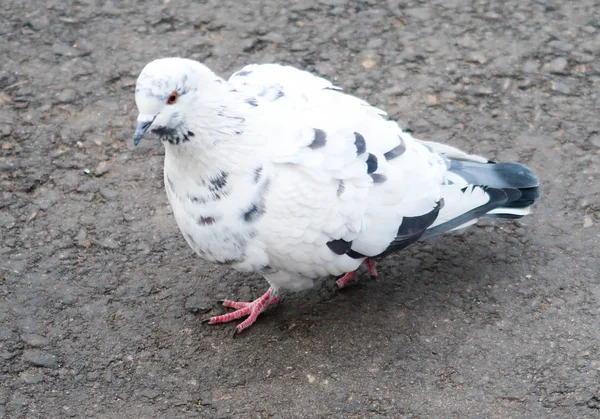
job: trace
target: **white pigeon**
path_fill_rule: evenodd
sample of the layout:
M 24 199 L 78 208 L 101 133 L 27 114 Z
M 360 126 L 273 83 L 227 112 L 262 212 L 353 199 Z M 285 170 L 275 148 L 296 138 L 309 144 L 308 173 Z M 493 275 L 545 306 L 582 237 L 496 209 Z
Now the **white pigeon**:
M 210 325 L 250 316 L 236 327 L 238 333 L 250 326 L 265 308 L 279 301 L 279 289 L 300 290 L 312 286 L 315 280 L 330 275 L 344 275 L 336 282 L 343 288 L 364 261 L 373 277 L 377 276 L 371 258 L 398 251 L 420 239 L 432 237 L 473 224 L 480 217 L 517 218 L 527 214 L 532 203 L 539 197 L 539 181 L 531 170 L 518 163 L 494 163 L 443 144 L 417 140 L 386 117 L 386 113 L 357 98 L 342 92 L 328 81 L 292 67 L 273 64 L 248 65 L 225 81 L 199 62 L 180 58 L 163 58 L 147 64 L 137 80 L 135 98 L 139 113 L 134 139 L 136 146 L 147 131 L 156 133 L 165 146 L 164 184 L 178 226 L 189 246 L 203 259 L 226 265 L 243 272 L 259 272 L 271 286 L 265 294 L 251 303 L 226 300 L 223 304 L 237 311 L 210 318 Z

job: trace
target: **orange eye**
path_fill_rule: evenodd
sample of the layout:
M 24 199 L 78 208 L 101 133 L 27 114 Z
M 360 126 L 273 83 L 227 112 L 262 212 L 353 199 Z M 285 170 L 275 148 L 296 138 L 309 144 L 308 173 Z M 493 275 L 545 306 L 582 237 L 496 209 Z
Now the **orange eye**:
M 178 92 L 174 92 L 168 97 L 167 102 L 167 104 L 172 104 L 176 103 L 179 97 L 179 93 Z

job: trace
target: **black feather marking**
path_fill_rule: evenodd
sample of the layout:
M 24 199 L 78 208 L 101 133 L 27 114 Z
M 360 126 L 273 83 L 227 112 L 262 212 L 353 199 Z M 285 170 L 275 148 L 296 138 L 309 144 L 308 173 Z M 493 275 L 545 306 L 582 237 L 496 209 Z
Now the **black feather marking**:
M 260 201 L 252 204 L 248 210 L 243 213 L 243 218 L 245 222 L 251 223 L 255 221 L 263 215 L 265 211 L 264 206 L 264 202 Z
M 365 258 L 366 256 L 362 254 L 351 249 L 350 250 L 346 252 L 346 255 L 354 259 L 356 259 Z
M 388 180 L 386 176 L 381 174 L 374 173 L 369 175 L 372 177 L 374 183 L 383 183 Z
M 433 210 L 423 215 L 411 217 L 403 217 L 402 222 L 398 230 L 398 232 L 394 242 L 398 243 L 417 238 L 433 223 L 442 207 L 442 201 L 439 201 Z
M 339 197 L 344 193 L 345 189 L 345 184 L 343 180 L 340 180 L 338 186 L 337 193 L 337 197 Z
M 200 225 L 211 225 L 215 223 L 216 221 L 217 220 L 213 217 L 208 217 L 200 216 L 197 220 L 197 224 Z
M 254 169 L 254 183 L 258 183 L 260 181 L 262 174 L 263 170 L 263 166 L 260 166 Z
M 374 173 L 377 169 L 378 168 L 377 157 L 372 154 L 370 152 L 366 161 L 367 167 L 367 173 L 369 174 Z
M 403 154 L 406 150 L 406 146 L 403 140 L 399 137 L 401 141 L 399 145 L 384 154 L 385 159 L 389 161 L 398 157 Z
M 314 138 L 310 145 L 308 147 L 312 149 L 316 149 L 324 147 L 326 144 L 326 140 L 327 136 L 325 132 L 325 131 L 322 130 L 317 128 L 314 128 Z
M 411 133 L 415 132 L 411 129 L 407 127 L 408 128 L 404 128 L 403 127 L 402 132 L 407 133 Z
M 210 182 L 209 189 L 211 192 L 215 192 L 220 190 L 224 188 L 227 184 L 227 181 L 228 173 L 223 171 L 220 171 L 214 178 L 210 179 L 209 184 Z
M 395 238 L 384 252 L 380 256 L 401 250 L 420 239 L 423 235 L 428 227 L 433 224 L 444 204 L 443 198 L 441 199 L 431 211 L 425 214 L 413 217 L 403 217 L 402 221 Z
M 243 212 L 242 217 L 245 222 L 251 223 L 259 219 L 265 212 L 265 193 L 268 189 L 269 185 L 269 179 L 266 179 L 263 184 L 258 186 L 257 193 L 252 202 L 250 206 L 247 210 Z
M 354 133 L 355 137 L 355 141 L 354 143 L 357 151 L 357 155 L 359 155 L 363 154 L 366 150 L 366 142 L 364 138 L 360 133 L 356 132 Z
M 209 179 L 208 189 L 211 195 L 211 198 L 215 201 L 227 196 L 230 192 L 230 188 L 227 181 L 228 173 L 223 171 L 221 171 L 213 177 Z
M 188 194 L 187 196 L 188 200 L 194 204 L 204 204 L 207 202 L 206 198 L 200 196 L 192 195 Z
M 242 70 L 235 73 L 236 78 L 237 77 L 244 77 L 249 75 L 253 72 L 252 71 L 246 70 Z
M 172 144 L 178 144 L 180 140 L 178 130 L 174 128 L 164 127 L 157 127 L 151 131 L 158 136 L 161 141 L 166 141 Z
M 254 98 L 248 98 L 250 99 L 246 99 L 246 103 L 254 107 L 257 107 L 258 105 L 258 103 L 256 99 Z
M 187 135 L 190 137 L 194 137 L 195 135 L 193 132 L 188 130 Z
M 351 248 L 352 242 L 349 242 L 342 239 L 337 239 L 339 240 L 333 240 L 326 243 L 326 244 L 329 248 L 329 249 L 338 255 L 342 255 L 351 250 Z

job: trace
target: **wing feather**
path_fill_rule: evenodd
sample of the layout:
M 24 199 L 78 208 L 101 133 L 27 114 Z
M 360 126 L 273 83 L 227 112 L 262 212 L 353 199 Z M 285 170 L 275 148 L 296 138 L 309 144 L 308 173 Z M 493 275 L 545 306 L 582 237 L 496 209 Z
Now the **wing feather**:
M 266 230 L 282 225 L 291 228 L 290 240 L 271 243 L 275 258 L 283 260 L 293 253 L 303 253 L 291 262 L 307 277 L 318 272 L 314 265 L 327 264 L 330 273 L 337 274 L 359 264 L 364 256 L 375 256 L 385 251 L 397 238 L 404 218 L 410 221 L 414 217 L 430 217 L 440 201 L 440 187 L 444 181 L 446 165 L 440 156 L 405 132 L 382 111 L 353 96 L 345 94 L 328 81 L 298 69 L 272 64 L 246 66 L 228 80 L 232 86 L 252 98 L 260 112 L 253 122 L 264 129 L 266 117 L 275 127 L 266 140 L 267 156 L 273 166 L 273 177 L 267 205 L 269 209 L 263 225 Z M 335 240 L 351 242 L 350 249 L 354 258 L 336 254 L 325 243 Z M 297 252 L 298 237 L 306 248 L 304 252 Z M 432 220 L 422 229 L 414 229 L 415 241 Z M 269 237 L 279 237 L 274 229 Z

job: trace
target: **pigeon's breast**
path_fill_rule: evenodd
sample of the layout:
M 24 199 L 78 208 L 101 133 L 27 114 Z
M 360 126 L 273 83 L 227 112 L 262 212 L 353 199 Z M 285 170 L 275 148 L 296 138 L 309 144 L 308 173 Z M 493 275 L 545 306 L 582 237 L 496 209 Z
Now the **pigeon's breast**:
M 262 216 L 264 209 L 264 203 L 259 193 L 259 187 L 245 188 L 239 185 L 235 188 L 236 180 L 225 171 L 219 171 L 203 179 L 180 175 L 177 171 L 165 169 L 165 189 L 177 224 L 186 241 L 193 250 L 204 259 L 213 262 L 229 264 L 235 267 L 241 264 L 248 267 L 243 270 L 258 270 L 265 262 L 267 256 L 261 257 L 260 244 L 257 239 L 258 231 L 256 223 Z

